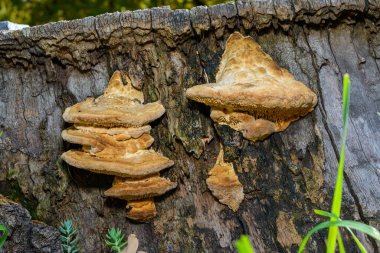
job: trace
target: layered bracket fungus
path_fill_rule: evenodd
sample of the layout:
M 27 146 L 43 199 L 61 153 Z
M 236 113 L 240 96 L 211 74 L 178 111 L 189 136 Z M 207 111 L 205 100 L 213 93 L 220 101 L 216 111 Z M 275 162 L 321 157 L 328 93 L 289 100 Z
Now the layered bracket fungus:
M 70 150 L 62 154 L 62 159 L 72 166 L 98 173 L 116 176 L 112 187 L 105 192 L 106 196 L 118 198 L 128 201 L 127 207 L 128 211 L 127 216 L 131 219 L 139 221 L 146 221 L 156 216 L 157 212 L 155 206 L 153 197 L 161 195 L 175 188 L 177 184 L 159 176 L 160 171 L 172 166 L 174 162 L 150 148 L 154 141 L 150 133 L 151 127 L 147 124 L 157 119 L 163 115 L 165 110 L 160 101 L 144 104 L 143 93 L 133 87 L 128 76 L 117 70 L 111 78 L 103 95 L 97 98 L 89 98 L 66 109 L 63 115 L 64 121 L 75 124 L 62 132 L 62 138 L 71 143 L 82 145 L 81 149 Z
M 312 111 L 317 103 L 317 95 L 302 83 L 294 79 L 293 75 L 281 67 L 267 54 L 261 48 L 251 37 L 245 37 L 236 31 L 228 39 L 216 76 L 216 82 L 193 86 L 186 91 L 187 98 L 211 106 L 211 118 L 215 123 L 228 126 L 237 131 L 241 132 L 244 138 L 254 142 L 263 140 L 273 133 L 285 130 L 289 124 Z M 215 166 L 210 172 L 210 176 L 207 183 L 212 192 L 221 202 L 226 204 L 232 209 L 236 209 L 236 203 L 232 204 L 225 200 L 230 198 L 229 193 L 222 194 L 221 190 L 216 190 L 221 184 L 216 174 L 221 172 L 220 177 L 228 174 L 232 182 L 237 178 L 233 169 L 227 170 L 228 165 L 219 158 Z
M 212 83 L 193 86 L 186 91 L 187 98 L 203 103 L 211 107 L 211 117 L 217 124 L 225 124 L 242 133 L 245 138 L 254 141 L 263 140 L 273 133 L 285 130 L 290 123 L 312 111 L 317 102 L 317 95 L 302 83 L 294 79 L 293 75 L 281 67 L 267 54 L 261 48 L 250 36 L 245 37 L 236 31 L 229 37 L 216 77 L 216 82 Z

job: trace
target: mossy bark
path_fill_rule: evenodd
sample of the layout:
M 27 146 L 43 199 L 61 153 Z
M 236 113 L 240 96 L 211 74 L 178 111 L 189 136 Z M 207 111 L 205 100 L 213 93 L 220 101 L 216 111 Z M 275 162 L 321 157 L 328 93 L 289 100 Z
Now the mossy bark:
M 360 220 L 379 228 L 380 220 L 379 130 L 380 92 L 380 37 L 379 28 L 380 2 L 371 0 L 291 1 L 269 0 L 238 1 L 220 5 L 173 11 L 166 8 L 107 14 L 73 21 L 53 23 L 0 34 L 0 128 L 4 132 L 0 140 L 0 194 L 17 196 L 16 200 L 26 203 L 39 219 L 56 226 L 65 218 L 73 219 L 81 235 L 84 252 L 105 252 L 104 241 L 107 228 L 118 226 L 127 234 L 135 233 L 140 241 L 141 249 L 150 252 L 233 252 L 233 241 L 243 233 L 250 235 L 258 252 L 295 252 L 301 239 L 320 219 L 312 213 L 315 208 L 329 210 L 339 153 L 342 108 L 341 104 L 342 74 L 348 71 L 352 80 L 352 93 L 346 164 L 343 214 L 344 218 Z M 69 146 L 61 140 L 60 133 L 66 126 L 62 119 L 63 109 L 87 97 L 100 95 L 113 72 L 117 69 L 127 71 L 136 87 L 142 87 L 147 101 L 161 100 L 166 109 L 166 114 L 153 124 L 154 148 L 175 161 L 175 166 L 161 174 L 179 183 L 177 190 L 157 199 L 158 217 L 146 224 L 137 224 L 125 218 L 125 202 L 107 198 L 102 194 L 111 184 L 113 178 L 71 168 L 58 159 Z M 234 30 L 254 37 L 266 52 L 308 86 L 318 95 L 319 103 L 312 113 L 292 124 L 283 132 L 275 134 L 263 142 L 251 143 L 229 127 L 215 126 L 210 119 L 208 107 L 187 100 L 184 95 L 186 88 L 209 81 L 213 83 L 226 40 Z M 226 160 L 232 162 L 244 187 L 245 199 L 236 213 L 221 204 L 212 196 L 205 183 L 207 173 L 216 162 L 220 142 L 224 145 Z M 320 233 L 312 238 L 309 247 L 312 252 L 323 252 L 325 233 Z M 360 235 L 369 251 L 378 251 L 378 245 Z M 349 246 L 355 251 L 352 241 Z

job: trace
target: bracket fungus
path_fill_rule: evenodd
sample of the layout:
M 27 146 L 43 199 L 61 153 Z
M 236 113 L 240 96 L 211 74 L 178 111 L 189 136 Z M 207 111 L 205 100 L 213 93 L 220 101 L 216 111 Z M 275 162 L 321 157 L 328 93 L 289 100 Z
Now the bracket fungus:
M 193 86 L 186 91 L 186 96 L 190 99 L 203 103 L 211 107 L 211 117 L 217 124 L 225 124 L 242 133 L 245 138 L 254 141 L 263 140 L 273 133 L 285 130 L 290 123 L 312 111 L 317 102 L 317 95 L 302 83 L 294 79 L 293 75 L 281 67 L 267 54 L 261 48 L 250 36 L 245 37 L 236 31 L 228 39 L 216 77 L 216 82 L 212 83 Z
M 236 174 L 232 163 L 228 163 L 224 162 L 223 155 L 223 150 L 222 146 L 215 165 L 208 173 L 209 177 L 207 178 L 206 182 L 213 195 L 222 203 L 226 205 L 230 208 L 235 212 L 238 210 L 240 204 L 244 198 L 243 186 L 239 180 Z
M 294 79 L 294 76 L 285 69 L 280 67 L 272 58 L 261 49 L 260 45 L 249 36 L 245 37 L 236 31 L 228 39 L 216 76 L 216 82 L 194 86 L 186 90 L 187 98 L 211 106 L 211 112 L 210 116 L 215 123 L 222 125 L 227 125 L 233 129 L 242 133 L 243 137 L 254 142 L 265 139 L 273 133 L 285 130 L 289 124 L 312 111 L 317 103 L 317 95 L 302 83 Z M 210 170 L 207 182 L 208 187 L 221 203 L 228 205 L 232 210 L 236 211 L 244 197 L 243 188 L 236 175 L 232 165 L 223 161 L 222 149 L 215 166 Z
M 106 196 L 119 198 L 128 201 L 127 210 L 127 217 L 139 221 L 146 221 L 156 216 L 157 213 L 153 198 L 176 188 L 177 184 L 159 176 L 160 171 L 172 166 L 174 162 L 168 158 L 149 148 L 153 144 L 154 140 L 150 133 L 151 127 L 147 124 L 157 119 L 163 115 L 165 110 L 160 101 L 144 104 L 143 93 L 132 86 L 131 81 L 127 76 L 119 71 L 115 71 L 103 95 L 97 98 L 89 98 L 66 109 L 63 115 L 64 120 L 75 124 L 62 132 L 62 138 L 71 143 L 83 145 L 81 149 L 70 150 L 62 154 L 62 159 L 72 166 L 98 173 L 116 176 L 112 187 L 105 192 Z

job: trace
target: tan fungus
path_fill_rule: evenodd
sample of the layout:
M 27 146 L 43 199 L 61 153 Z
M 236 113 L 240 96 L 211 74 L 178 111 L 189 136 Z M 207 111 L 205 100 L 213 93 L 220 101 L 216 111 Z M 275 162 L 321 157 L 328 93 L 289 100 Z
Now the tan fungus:
M 71 143 L 80 144 L 91 147 L 90 153 L 95 154 L 99 157 L 103 157 L 112 156 L 116 154 L 122 155 L 127 152 L 128 153 L 134 153 L 141 149 L 147 149 L 153 144 L 154 140 L 152 136 L 146 133 L 142 135 L 136 139 L 132 138 L 126 139 L 122 134 L 114 135 L 78 130 L 72 127 L 67 129 L 62 132 L 62 138 L 67 141 Z
M 108 196 L 129 200 L 127 216 L 131 219 L 144 222 L 156 216 L 157 213 L 153 198 L 175 188 L 177 184 L 159 176 L 159 171 L 172 166 L 174 162 L 150 148 L 154 141 L 153 137 L 149 134 L 151 127 L 146 124 L 162 116 L 165 110 L 159 101 L 152 103 L 144 104 L 143 93 L 133 87 L 129 78 L 117 70 L 113 75 L 103 95 L 97 98 L 91 98 L 67 108 L 63 114 L 64 120 L 75 124 L 62 132 L 62 138 L 71 143 L 83 145 L 81 149 L 68 151 L 62 154 L 62 159 L 72 166 L 98 173 L 117 176 L 112 187 L 104 193 Z
M 317 102 L 317 95 L 302 83 L 294 79 L 293 75 L 289 73 L 286 69 L 282 68 L 267 54 L 262 49 L 251 37 L 244 37 L 240 33 L 236 32 L 231 35 L 227 41 L 225 50 L 216 77 L 216 83 L 212 83 L 199 85 L 189 88 L 186 92 L 186 96 L 190 99 L 203 103 L 212 107 L 217 113 L 214 112 L 213 118 L 219 123 L 226 124 L 239 131 L 243 132 L 244 137 L 253 141 L 259 140 L 263 140 L 273 132 L 282 131 L 292 122 L 312 111 Z M 222 111 L 230 117 L 234 117 L 240 122 L 232 124 L 228 119 L 226 123 L 219 117 L 215 115 Z M 239 113 L 239 116 L 231 115 L 232 112 Z M 240 114 L 246 114 L 245 118 Z
M 131 127 L 127 128 L 123 127 L 108 128 L 89 126 L 83 125 L 79 125 L 75 124 L 74 127 L 76 129 L 81 130 L 86 132 L 103 134 L 107 134 L 112 136 L 116 135 L 117 140 L 118 139 L 124 139 L 126 140 L 131 138 L 135 138 L 135 139 L 139 137 L 145 133 L 149 133 L 151 129 L 152 128 L 148 125 L 143 126 L 139 127 Z
M 127 213 L 127 217 L 133 220 L 144 222 L 149 220 L 153 218 L 157 215 L 156 207 L 154 202 L 153 199 L 145 199 L 141 200 L 129 201 L 126 207 L 128 211 Z
M 62 154 L 62 159 L 72 166 L 82 169 L 88 170 L 96 173 L 119 176 L 122 177 L 143 177 L 155 173 L 172 166 L 174 162 L 160 154 L 152 150 L 140 150 L 134 153 L 127 153 L 122 156 L 116 156 L 100 157 L 94 156 L 89 153 L 78 150 L 70 150 Z
M 209 177 L 207 178 L 206 182 L 213 195 L 222 203 L 226 205 L 234 211 L 237 211 L 241 202 L 243 201 L 244 197 L 243 187 L 238 178 L 233 167 L 233 164 L 224 162 L 223 157 L 223 149 L 221 148 L 215 165 L 208 173 Z
M 64 112 L 63 117 L 65 121 L 70 123 L 90 125 L 96 126 L 111 127 L 119 126 L 130 127 L 142 126 L 161 117 L 164 113 L 165 109 L 159 101 L 142 105 L 143 99 L 143 93 L 132 87 L 129 77 L 124 87 L 122 75 L 118 70 L 113 75 L 103 95 L 97 98 L 89 98 L 72 106 L 67 108 Z
M 115 179 L 115 182 L 111 188 L 104 192 L 106 196 L 118 198 L 125 200 L 133 200 L 144 199 L 148 198 L 162 195 L 167 192 L 175 188 L 176 188 L 177 184 L 165 178 L 160 177 L 158 174 L 154 176 L 150 176 L 146 178 L 138 179 L 132 179 L 128 178 L 124 179 Z

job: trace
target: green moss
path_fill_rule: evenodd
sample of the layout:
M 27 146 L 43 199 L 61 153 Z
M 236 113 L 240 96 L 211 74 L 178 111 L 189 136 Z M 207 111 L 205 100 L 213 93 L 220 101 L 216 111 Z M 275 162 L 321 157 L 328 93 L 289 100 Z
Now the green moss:
M 8 188 L 8 192 L 5 196 L 9 199 L 16 202 L 21 204 L 22 206 L 28 210 L 33 220 L 42 220 L 40 219 L 42 218 L 37 215 L 37 205 L 38 203 L 36 199 L 30 199 L 25 196 L 22 191 L 18 184 L 14 181 L 10 181 L 9 187 Z

